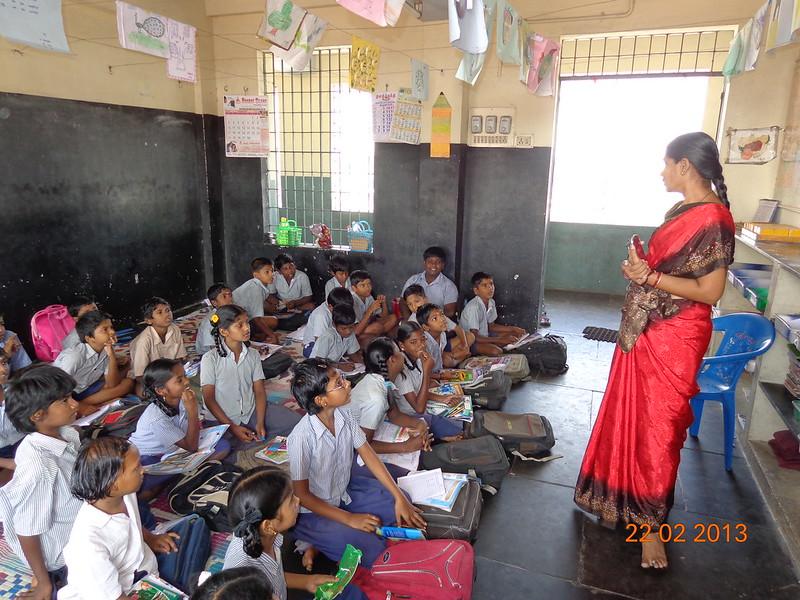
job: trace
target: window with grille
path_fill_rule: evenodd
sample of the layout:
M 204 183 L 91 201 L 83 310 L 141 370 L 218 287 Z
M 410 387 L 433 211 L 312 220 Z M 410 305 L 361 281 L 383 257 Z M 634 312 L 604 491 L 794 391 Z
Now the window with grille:
M 308 68 L 301 72 L 292 69 L 270 53 L 263 53 L 263 78 L 265 94 L 270 98 L 271 127 L 270 156 L 264 161 L 265 169 L 263 177 L 264 229 L 270 240 L 276 241 L 282 219 L 296 223 L 301 235 L 300 245 L 314 245 L 314 238 L 309 228 L 312 224 L 321 223 L 330 226 L 334 246 L 348 247 L 348 228 L 353 221 L 367 220 L 371 225 L 374 202 L 374 144 L 372 134 L 372 97 L 370 93 L 349 89 L 349 47 L 316 49 Z

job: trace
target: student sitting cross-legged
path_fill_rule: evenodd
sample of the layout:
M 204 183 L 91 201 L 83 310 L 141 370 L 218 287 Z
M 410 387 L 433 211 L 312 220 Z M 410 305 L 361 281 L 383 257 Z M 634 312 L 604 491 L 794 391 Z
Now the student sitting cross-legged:
M 473 333 L 465 330 L 451 319 L 445 315 L 447 344 L 449 344 L 449 351 L 453 353 L 456 359 L 460 361 L 465 359 L 470 356 L 470 349 L 476 338 Z M 422 286 L 417 284 L 412 284 L 403 291 L 403 298 L 410 313 L 408 320 L 410 322 L 418 323 L 417 316 L 418 309 L 426 304 L 431 303 L 425 294 Z
M 5 389 L 7 385 L 10 373 L 9 360 L 5 354 L 0 351 L 0 487 L 8 482 L 13 474 L 15 467 L 14 456 L 19 445 L 25 434 L 15 427 L 6 414 L 5 399 Z
M 303 345 L 303 354 L 305 358 L 309 358 L 317 339 L 320 337 L 333 325 L 332 314 L 335 307 L 340 304 L 353 307 L 353 296 L 349 290 L 341 287 L 333 289 L 327 296 L 326 302 L 320 305 L 311 312 L 308 321 L 304 330 Z
M 404 368 L 394 380 L 399 392 L 397 405 L 400 411 L 409 415 L 424 418 L 429 425 L 430 430 L 436 440 L 445 441 L 454 441 L 463 437 L 463 422 L 425 413 L 428 400 L 444 400 L 448 398 L 434 394 L 428 390 L 436 384 L 433 375 L 435 362 L 431 354 L 427 351 L 426 336 L 422 329 L 416 322 L 403 321 L 398 328 L 397 341 L 404 355 Z
M 307 274 L 296 268 L 293 258 L 287 254 L 279 254 L 275 259 L 274 265 L 277 272 L 274 283 L 277 295 L 283 306 L 288 310 L 310 311 L 315 308 L 313 301 L 310 281 Z
M 151 402 L 139 419 L 130 440 L 137 448 L 144 466 L 159 462 L 164 454 L 181 449 L 191 452 L 197 452 L 201 425 L 198 402 L 180 361 L 168 359 L 157 359 L 146 368 L 143 376 L 144 400 Z M 146 501 L 156 496 L 166 484 L 179 476 L 145 474 L 139 495 L 140 499 Z M 230 447 L 226 440 L 220 440 L 215 448 L 216 452 L 209 459 L 222 460 L 228 453 Z
M 475 295 L 465 306 L 461 314 L 460 323 L 464 329 L 470 331 L 475 335 L 474 354 L 493 356 L 500 356 L 503 352 L 503 346 L 513 343 L 528 334 L 523 328 L 496 323 L 498 316 L 496 304 L 493 298 L 495 291 L 494 281 L 490 274 L 483 272 L 477 272 L 470 278 Z
M 234 536 L 226 551 L 223 570 L 245 566 L 255 567 L 265 575 L 271 582 L 276 600 L 287 600 L 287 588 L 304 590 L 313 595 L 321 584 L 335 581 L 334 577 L 327 575 L 300 574 L 284 572 L 281 555 L 284 534 L 296 524 L 300 502 L 293 491 L 291 476 L 282 469 L 271 466 L 264 466 L 247 471 L 234 482 L 229 495 L 228 513 Z M 365 597 L 355 585 L 349 584 L 343 592 L 341 598 L 354 600 Z
M 367 374 L 355 386 L 352 390 L 349 409 L 356 418 L 373 450 L 379 454 L 390 454 L 414 452 L 420 450 L 430 450 L 430 440 L 427 422 L 420 417 L 403 413 L 397 406 L 398 396 L 394 382 L 403 370 L 404 355 L 389 337 L 380 337 L 373 340 L 366 349 L 364 357 Z M 409 429 L 411 434 L 408 440 L 401 442 L 385 442 L 372 439 L 375 433 L 384 420 Z M 408 473 L 406 469 L 387 462 L 386 467 L 395 479 Z M 355 462 L 353 466 L 353 473 L 369 475 L 369 470 Z
M 398 321 L 396 316 L 388 311 L 385 295 L 380 295 L 374 299 L 372 295 L 372 280 L 370 274 L 363 270 L 357 270 L 352 272 L 350 276 L 356 319 L 359 325 L 355 332 L 360 344 L 363 349 L 374 337 L 389 334 L 396 326 Z
M 132 590 L 136 581 L 147 574 L 158 576 L 158 566 L 154 553 L 177 552 L 177 534 L 171 532 L 157 536 L 143 527 L 137 504 L 137 491 L 142 481 L 142 467 L 137 449 L 126 440 L 110 436 L 88 441 L 78 453 L 71 484 L 72 494 L 83 502 L 78 512 L 64 553 L 67 569 L 67 584 L 58 594 L 58 600 L 133 600 Z
M 79 318 L 76 328 L 81 343 L 60 353 L 53 364 L 75 378 L 76 384 L 73 396 L 79 403 L 79 411 L 81 415 L 91 414 L 103 404 L 131 393 L 135 383 L 129 378 L 127 365 L 122 366 L 114 351 L 116 336 L 110 316 L 99 311 L 90 311 Z
M 131 343 L 130 350 L 132 366 L 132 374 L 140 384 L 145 369 L 152 361 L 161 358 L 177 359 L 185 362 L 187 354 L 180 329 L 173 321 L 173 316 L 171 306 L 164 298 L 152 297 L 146 301 L 142 308 L 143 318 L 147 326 Z
M 418 324 L 422 327 L 427 347 L 427 351 L 432 357 L 434 362 L 433 373 L 438 373 L 444 368 L 457 367 L 460 362 L 470 356 L 469 348 L 462 348 L 457 352 L 453 350 L 446 335 L 447 319 L 441 308 L 433 304 L 425 304 L 416 311 Z
M 72 427 L 78 412 L 78 404 L 71 396 L 76 383 L 72 377 L 57 367 L 45 364 L 35 364 L 15 374 L 8 386 L 6 394 L 6 414 L 17 429 L 28 434 L 19 445 L 15 456 L 16 468 L 11 481 L 0 489 L 0 520 L 5 538 L 13 551 L 32 570 L 34 581 L 30 591 L 16 597 L 38 600 L 55 599 L 55 591 L 64 584 L 66 573 L 63 551 L 81 504 L 71 493 L 70 487 L 80 443 L 78 432 Z
M 233 294 L 231 289 L 223 283 L 215 283 L 207 289 L 207 297 L 213 308 L 211 315 L 220 307 L 233 304 Z M 212 327 L 210 318 L 205 318 L 199 323 L 195 344 L 195 352 L 200 355 L 214 348 L 214 340 L 212 334 Z
M 273 263 L 269 258 L 257 257 L 250 262 L 252 278 L 241 285 L 233 291 L 233 303 L 243 308 L 249 315 L 252 334 L 252 340 L 262 342 L 279 343 L 278 337 L 274 331 L 278 324 L 278 318 L 264 314 L 268 304 L 272 313 L 278 307 L 269 300 L 275 293 Z
M 308 412 L 288 437 L 288 450 L 295 495 L 300 499 L 301 509 L 295 528 L 295 538 L 312 546 L 308 553 L 318 550 L 334 561 L 338 561 L 348 543 L 363 551 L 362 565 L 369 568 L 385 548 L 385 542 L 374 534 L 376 527 L 395 525 L 425 528 L 425 522 L 398 487 L 368 442 L 352 413 L 342 408 L 350 401 L 350 382 L 325 360 L 312 358 L 296 366 L 292 384 L 292 394 Z M 374 477 L 350 477 L 354 451 L 358 453 Z M 303 562 L 308 567 L 312 559 L 307 555 Z
M 259 353 L 247 347 L 246 343 L 250 338 L 250 323 L 247 312 L 237 305 L 222 306 L 211 318 L 212 330 L 216 348 L 203 355 L 200 367 L 201 386 L 206 408 L 206 419 L 229 425 L 228 438 L 233 438 L 235 448 L 260 439 L 268 440 L 277 435 L 287 435 L 300 419 L 299 415 L 280 405 L 271 405 L 268 410 L 264 384 L 264 376 Z
M 79 318 L 88 312 L 100 310 L 94 300 L 86 296 L 76 296 L 70 302 L 67 307 L 69 315 L 72 317 L 76 324 Z M 81 341 L 75 328 L 66 335 L 61 344 L 62 351 L 80 344 Z
M 325 284 L 325 297 L 327 298 L 331 291 L 337 288 L 343 288 L 348 290 L 351 288 L 350 273 L 350 267 L 348 261 L 344 256 L 337 255 L 332 257 L 329 262 L 329 271 L 332 276 Z
M 356 327 L 355 318 L 355 313 L 352 307 L 344 303 L 334 307 L 332 311 L 332 323 L 316 340 L 310 353 L 310 358 L 322 358 L 327 360 L 343 371 L 351 371 L 354 367 L 353 362 L 363 362 L 361 351 L 355 332 Z
M 457 311 L 458 289 L 454 282 L 444 275 L 443 271 L 446 263 L 446 254 L 444 248 L 433 246 L 426 249 L 423 254 L 424 266 L 424 271 L 411 276 L 405 283 L 403 287 L 403 292 L 410 286 L 415 284 L 420 285 L 430 302 L 442 308 L 446 316 L 453 317 Z

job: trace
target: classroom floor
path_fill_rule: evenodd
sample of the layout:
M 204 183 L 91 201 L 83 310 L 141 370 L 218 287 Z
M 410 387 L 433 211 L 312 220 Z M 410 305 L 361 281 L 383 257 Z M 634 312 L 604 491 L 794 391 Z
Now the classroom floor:
M 617 329 L 622 298 L 550 291 L 546 295 L 547 312 L 552 321 L 551 332 L 564 336 L 568 344 L 570 371 L 559 377 L 545 378 L 515 386 L 503 410 L 510 412 L 537 412 L 550 418 L 558 440 L 553 450 L 564 457 L 545 464 L 525 464 L 517 459 L 497 496 L 486 501 L 476 546 L 477 566 L 474 600 L 627 598 L 647 600 L 722 599 L 756 599 L 785 600 L 800 598 L 800 586 L 770 515 L 740 450 L 735 453 L 733 474 L 728 475 L 723 468 L 721 412 L 717 404 L 705 408 L 699 440 L 687 439 L 682 455 L 675 501 L 669 523 L 683 523 L 689 532 L 696 523 L 747 524 L 750 539 L 743 543 L 696 543 L 674 544 L 669 547 L 670 570 L 661 574 L 639 568 L 640 545 L 625 543 L 625 529 L 614 531 L 602 528 L 573 505 L 573 488 L 583 454 L 602 397 L 614 348 L 613 344 L 587 340 L 580 335 L 586 325 Z

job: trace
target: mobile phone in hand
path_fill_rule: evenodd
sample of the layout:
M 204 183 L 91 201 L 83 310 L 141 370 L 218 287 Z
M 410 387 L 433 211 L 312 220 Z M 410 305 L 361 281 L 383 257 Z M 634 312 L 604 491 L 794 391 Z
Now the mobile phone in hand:
M 638 234 L 634 234 L 630 240 L 630 245 L 635 251 L 637 255 L 640 259 L 644 260 L 646 256 L 643 246 Z

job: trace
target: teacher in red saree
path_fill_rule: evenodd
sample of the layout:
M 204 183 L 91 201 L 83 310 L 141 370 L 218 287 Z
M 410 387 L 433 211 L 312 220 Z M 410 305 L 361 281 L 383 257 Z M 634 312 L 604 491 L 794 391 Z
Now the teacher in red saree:
M 621 326 L 606 390 L 582 463 L 574 497 L 577 506 L 600 517 L 606 526 L 621 522 L 638 524 L 641 532 L 652 531 L 642 542 L 642 568 L 667 568 L 666 550 L 658 535 L 659 527 L 666 522 L 672 503 L 681 450 L 693 418 L 689 401 L 698 391 L 696 375 L 712 334 L 711 309 L 724 292 L 727 267 L 733 261 L 734 228 L 716 143 L 705 133 L 689 133 L 674 139 L 667 148 L 662 178 L 667 191 L 681 193 L 684 199 L 667 212 L 664 223 L 653 233 L 643 259 L 632 242 L 621 270 L 629 282 L 622 313 Z

